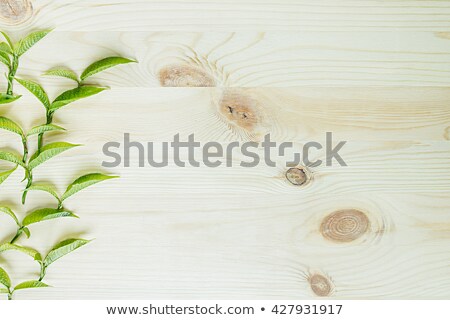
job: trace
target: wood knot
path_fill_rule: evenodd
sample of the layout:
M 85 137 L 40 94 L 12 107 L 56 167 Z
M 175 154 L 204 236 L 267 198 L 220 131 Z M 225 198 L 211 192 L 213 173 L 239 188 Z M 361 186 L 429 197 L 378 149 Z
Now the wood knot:
M 287 170 L 285 175 L 287 180 L 292 184 L 298 186 L 304 185 L 307 184 L 310 179 L 309 175 L 306 169 L 298 167 L 294 167 L 296 168 L 290 168 Z
M 359 238 L 369 230 L 370 222 L 365 213 L 355 209 L 346 209 L 344 210 L 339 210 L 332 213 L 325 217 L 322 222 L 320 227 L 320 231 L 324 238 L 336 242 L 350 242 Z
M 308 281 L 311 289 L 316 295 L 322 297 L 326 297 L 332 295 L 334 288 L 334 286 L 330 279 L 329 279 L 325 276 L 321 274 L 313 274 L 308 277 Z
M 251 130 L 261 121 L 258 115 L 258 111 L 257 102 L 249 96 L 237 92 L 229 91 L 222 96 L 219 105 L 220 113 L 225 116 L 227 120 L 245 129 Z
M 19 24 L 24 22 L 32 16 L 33 12 L 33 7 L 30 1 L 26 0 L 0 0 L 0 18 L 10 24 Z
M 435 35 L 440 38 L 445 39 L 450 39 L 450 32 L 435 32 Z
M 450 126 L 446 128 L 444 132 L 444 139 L 449 140 L 450 140 Z
M 162 68 L 159 72 L 159 79 L 161 86 L 166 87 L 213 87 L 216 85 L 213 77 L 203 70 L 197 67 L 190 66 L 184 65 L 173 65 Z

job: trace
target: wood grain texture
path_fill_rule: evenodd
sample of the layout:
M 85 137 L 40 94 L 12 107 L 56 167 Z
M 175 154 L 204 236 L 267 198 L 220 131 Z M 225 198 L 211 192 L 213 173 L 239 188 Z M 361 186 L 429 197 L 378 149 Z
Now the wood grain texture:
M 111 86 L 132 87 L 189 86 L 244 87 L 344 86 L 448 86 L 450 82 L 450 39 L 431 32 L 238 32 L 234 33 L 218 32 L 69 32 L 55 31 L 23 57 L 20 71 L 23 75 L 37 77 L 51 66 L 66 66 L 80 73 L 90 61 L 110 55 L 120 54 L 137 59 L 139 64 L 110 70 L 95 77 L 94 80 Z M 59 85 L 61 81 L 55 80 L 49 84 Z
M 313 170 L 313 181 L 305 187 L 292 186 L 284 177 L 286 159 L 278 159 L 276 168 L 177 168 L 173 164 L 166 168 L 118 168 L 110 170 L 123 178 L 96 187 L 68 201 L 67 207 L 81 214 L 81 221 L 64 220 L 48 230 L 48 224 L 32 228 L 38 248 L 43 251 L 66 234 L 97 238 L 88 247 L 53 266 L 47 279 L 57 288 L 21 294 L 20 298 L 150 298 L 316 298 L 307 278 L 316 273 L 325 275 L 333 284 L 333 298 L 447 298 L 450 281 L 448 277 L 449 259 L 450 154 L 449 141 L 442 135 L 450 123 L 448 89 L 411 89 L 368 88 L 361 92 L 345 88 L 241 89 L 240 93 L 263 100 L 258 109 L 267 115 L 267 127 L 277 141 L 293 141 L 298 144 L 313 139 L 321 140 L 326 129 L 333 131 L 338 139 L 349 139 L 343 156 L 350 162 L 348 167 L 321 167 Z M 60 190 L 79 174 L 97 167 L 102 155 L 102 143 L 120 140 L 124 132 L 130 132 L 137 141 L 164 141 L 179 132 L 184 135 L 194 132 L 200 141 L 247 141 L 250 137 L 233 129 L 219 117 L 216 102 L 227 89 L 201 88 L 116 89 L 91 99 L 89 105 L 80 102 L 62 111 L 56 118 L 57 123 L 70 128 L 68 141 L 85 144 L 82 149 L 68 152 L 35 172 L 37 181 L 54 181 Z M 354 208 L 366 212 L 371 225 L 363 237 L 348 243 L 333 243 L 320 234 L 321 221 L 336 209 Z M 22 124 L 29 128 L 43 114 L 33 98 L 25 95 L 22 101 L 5 110 L 4 115 L 13 116 L 29 111 Z M 19 199 L 21 174 L 17 172 L 1 188 L 1 198 L 14 203 Z M 32 262 L 20 262 L 22 258 L 9 254 L 8 259 L 20 279 L 32 275 Z M 29 209 L 52 202 L 45 195 L 29 194 Z M 1 133 L 3 144 L 17 149 L 12 135 Z M 132 105 L 132 112 L 123 112 L 126 104 Z M 60 140 L 60 136 L 54 135 L 48 141 Z M 133 93 L 130 99 L 124 92 Z
M 32 29 L 53 27 L 57 29 L 22 58 L 19 76 L 39 80 L 52 97 L 72 85 L 69 81 L 38 77 L 51 67 L 66 66 L 80 73 L 89 63 L 104 56 L 119 54 L 139 60 L 139 64 L 122 66 L 95 76 L 91 82 L 108 85 L 112 89 L 58 111 L 54 122 L 68 129 L 68 134 L 49 134 L 45 141 L 64 141 L 83 144 L 36 169 L 34 178 L 39 182 L 53 182 L 60 191 L 81 174 L 98 171 L 106 157 L 102 153 L 103 143 L 122 140 L 126 131 L 134 141 L 170 141 L 177 132 L 185 139 L 193 133 L 199 142 L 217 141 L 225 146 L 231 142 L 261 141 L 268 132 L 276 142 L 292 142 L 298 150 L 308 141 L 324 142 L 326 132 L 333 132 L 333 141 L 347 141 L 341 153 L 348 165 L 310 168 L 305 185 L 294 185 L 285 178 L 292 152 L 276 159 L 276 166 L 236 167 L 245 157 L 237 151 L 232 158 L 233 168 L 177 167 L 171 162 L 167 168 L 139 168 L 135 156 L 129 168 L 122 166 L 102 171 L 121 175 L 121 179 L 104 182 L 69 199 L 66 206 L 81 217 L 37 224 L 31 228 L 33 240 L 19 240 L 45 253 L 57 241 L 75 235 L 96 241 L 50 266 L 46 280 L 53 288 L 19 292 L 17 299 L 311 299 L 324 297 L 335 299 L 450 299 L 450 272 L 450 2 L 446 1 L 275 1 L 247 0 L 238 2 L 198 1 L 98 1 L 0 0 L 0 29 L 9 31 L 16 40 Z M 18 169 L 0 188 L 0 203 L 10 206 L 22 217 L 32 209 L 53 204 L 47 194 L 30 191 L 25 208 L 20 203 L 23 173 Z M 26 129 L 44 122 L 44 110 L 34 98 L 17 84 L 16 91 L 24 96 L 10 105 L 0 107 L 0 115 L 13 118 Z M 35 277 L 39 267 L 26 256 L 10 252 L 0 254 L 0 263 L 17 282 Z M 12 133 L 0 132 L 0 148 L 20 151 L 20 143 Z M 1 241 L 9 239 L 15 231 L 7 216 L 0 216 Z M 313 153 L 312 159 L 324 159 L 324 149 Z M 10 168 L 2 161 L 0 169 Z
M 418 1 L 414 0 L 400 1 L 361 1 L 347 0 L 338 2 L 330 0 L 315 1 L 297 0 L 265 1 L 261 0 L 229 1 L 224 2 L 203 0 L 193 2 L 188 0 L 176 1 L 161 1 L 147 0 L 133 1 L 111 0 L 60 0 L 56 2 L 49 0 L 15 0 L 2 0 L 1 13 L 5 27 L 22 30 L 32 27 L 48 27 L 49 22 L 62 29 L 73 31 L 123 30 L 130 31 L 187 31 L 224 31 L 253 30 L 260 31 L 271 30 L 320 31 L 386 31 L 397 30 L 420 31 L 447 31 L 450 26 L 450 4 L 446 1 Z M 20 23 L 12 17 L 20 16 L 7 5 L 19 1 L 18 7 L 23 8 L 32 3 L 33 12 L 31 16 L 26 15 L 20 19 Z
M 80 221 L 63 221 L 50 230 L 43 225 L 33 228 L 38 248 L 45 252 L 49 245 L 68 234 L 97 239 L 82 251 L 56 263 L 49 272 L 48 281 L 56 287 L 39 292 L 23 292 L 17 297 L 38 299 L 49 298 L 97 299 L 216 298 L 282 298 L 286 299 L 315 297 L 306 280 L 309 273 L 320 272 L 331 278 L 335 287 L 334 298 L 447 298 L 450 284 L 448 276 L 448 216 L 443 217 L 448 210 L 448 194 L 393 194 L 355 193 L 351 195 L 305 198 L 298 195 L 253 196 L 248 194 L 218 195 L 167 192 L 165 196 L 151 194 L 119 197 L 111 197 L 109 204 L 97 207 L 98 200 L 90 192 L 82 196 L 69 207 L 83 213 Z M 317 235 L 320 218 L 337 207 L 357 204 L 371 211 L 371 218 L 384 219 L 387 228 L 383 234 L 372 235 L 363 243 L 333 245 Z M 14 266 L 14 271 L 18 279 L 32 276 L 32 262 L 9 254 L 8 258 Z

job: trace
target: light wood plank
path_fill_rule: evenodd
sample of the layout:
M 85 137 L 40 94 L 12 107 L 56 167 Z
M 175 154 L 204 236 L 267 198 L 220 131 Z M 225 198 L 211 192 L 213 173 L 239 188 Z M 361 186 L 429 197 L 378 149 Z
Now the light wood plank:
M 193 2 L 188 0 L 176 1 L 160 1 L 150 0 L 142 1 L 100 0 L 61 0 L 57 1 L 43 0 L 25 0 L 13 1 L 3 0 L 0 7 L 2 26 L 17 30 L 25 30 L 34 27 L 47 27 L 52 24 L 63 30 L 78 31 L 115 31 L 119 30 L 136 31 L 165 31 L 169 30 L 184 31 L 188 30 L 195 31 L 263 30 L 340 31 L 390 31 L 395 30 L 426 31 L 447 31 L 450 25 L 450 6 L 448 1 L 381 1 L 367 0 L 361 1 L 347 0 L 338 2 L 330 0 L 323 0 L 314 2 L 303 0 L 298 1 L 288 0 L 274 1 L 250 0 L 235 2 L 228 2 L 201 0 Z
M 132 87 L 191 86 L 248 87 L 343 86 L 361 87 L 374 86 L 450 86 L 450 66 L 449 39 L 430 32 L 239 32 L 233 33 L 203 32 L 61 32 L 55 31 L 21 58 L 20 76 L 38 78 L 45 71 L 54 66 L 65 66 L 80 73 L 91 62 L 106 56 L 119 54 L 137 59 L 140 63 L 109 70 L 96 76 L 92 81 L 111 86 Z M 71 83 L 60 79 L 41 79 L 44 83 L 59 86 Z
M 333 132 L 334 146 L 340 141 L 348 141 L 340 153 L 348 166 L 343 167 L 334 162 L 332 167 L 323 166 L 311 169 L 313 182 L 305 187 L 306 194 L 327 193 L 349 193 L 365 191 L 418 192 L 437 192 L 450 191 L 450 144 L 445 133 L 450 126 L 449 89 L 366 89 L 362 91 L 341 88 L 289 89 L 239 89 L 237 93 L 257 102 L 248 108 L 258 120 L 254 127 L 247 128 L 225 118 L 219 106 L 222 96 L 229 94 L 229 90 L 211 89 L 157 89 L 115 89 L 92 98 L 88 106 L 81 102 L 60 111 L 55 118 L 55 122 L 69 129 L 69 142 L 82 144 L 86 147 L 71 151 L 52 161 L 51 168 L 37 168 L 36 177 L 44 176 L 66 186 L 70 178 L 61 179 L 65 172 L 74 174 L 111 159 L 103 155 L 102 145 L 110 141 L 123 142 L 123 133 L 130 133 L 131 139 L 142 143 L 171 141 L 178 132 L 184 142 L 191 133 L 201 142 L 216 141 L 225 145 L 231 142 L 262 141 L 264 135 L 270 133 L 274 142 L 293 142 L 296 149 L 283 156 L 274 157 L 277 166 L 269 167 L 263 163 L 264 154 L 261 147 L 258 151 L 262 160 L 256 168 L 241 168 L 239 162 L 251 160 L 238 152 L 233 153 L 233 168 L 222 166 L 218 168 L 195 167 L 177 168 L 171 159 L 167 168 L 155 169 L 146 164 L 140 169 L 135 152 L 130 168 L 120 167 L 112 170 L 122 175 L 131 189 L 129 194 L 145 192 L 236 193 L 243 191 L 253 193 L 298 193 L 297 189 L 285 181 L 286 164 L 294 159 L 292 152 L 301 152 L 304 143 L 315 140 L 325 146 L 325 132 Z M 10 108 L 5 115 L 12 118 L 23 115 L 21 124 L 28 128 L 39 123 L 37 119 L 43 116 L 43 110 L 32 97 L 26 95 L 21 102 Z M 0 133 L 6 146 L 20 150 L 19 142 L 11 133 Z M 325 148 L 311 154 L 310 160 L 326 160 Z M 155 159 L 161 157 L 161 146 L 156 144 Z M 5 188 L 3 192 L 11 196 L 18 190 Z M 61 135 L 54 135 L 47 141 L 59 141 Z M 123 193 L 128 191 L 110 189 L 110 192 Z M 181 157 L 188 157 L 185 150 Z M 123 148 L 119 152 L 123 156 Z
M 308 273 L 321 272 L 331 278 L 335 287 L 333 298 L 447 298 L 450 285 L 448 276 L 449 260 L 449 218 L 447 213 L 450 208 L 448 194 L 402 194 L 358 193 L 342 196 L 310 196 L 305 200 L 300 190 L 297 195 L 258 196 L 245 194 L 221 195 L 171 193 L 156 196 L 150 191 L 146 197 L 126 195 L 119 199 L 115 195 L 109 204 L 92 198 L 83 196 L 70 204 L 71 208 L 83 213 L 81 221 L 61 221 L 51 229 L 44 225 L 33 227 L 35 238 L 33 242 L 42 251 L 48 250 L 48 245 L 69 234 L 96 237 L 95 242 L 71 256 L 56 263 L 49 272 L 48 280 L 56 287 L 36 293 L 22 292 L 19 298 L 48 299 L 72 298 L 95 299 L 115 299 L 196 298 L 210 299 L 229 298 L 290 299 L 315 297 L 306 280 Z M 356 205 L 369 211 L 372 220 L 383 219 L 386 227 L 383 234 L 370 233 L 363 243 L 336 244 L 325 241 L 318 232 L 320 221 L 332 209 Z M 7 260 L 18 267 L 14 269 L 18 279 L 33 275 L 33 262 L 22 260 L 21 256 L 9 254 Z M 114 205 L 128 203 L 128 210 Z

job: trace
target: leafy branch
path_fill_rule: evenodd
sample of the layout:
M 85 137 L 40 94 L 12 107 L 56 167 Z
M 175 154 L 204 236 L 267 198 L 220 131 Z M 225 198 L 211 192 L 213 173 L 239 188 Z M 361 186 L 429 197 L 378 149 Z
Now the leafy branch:
M 4 251 L 13 250 L 19 251 L 28 255 L 34 258 L 34 260 L 38 262 L 40 266 L 39 276 L 38 280 L 31 280 L 23 282 L 13 287 L 12 286 L 10 278 L 8 274 L 4 269 L 0 267 L 0 285 L 4 285 L 0 289 L 0 293 L 6 293 L 8 296 L 8 300 L 11 300 L 15 291 L 24 289 L 50 287 L 41 281 L 45 278 L 47 269 L 50 265 L 64 256 L 89 243 L 92 240 L 78 239 L 71 238 L 62 241 L 55 245 L 47 254 L 43 259 L 41 254 L 35 250 L 30 248 L 27 248 L 12 244 L 6 244 L 0 245 L 0 253 Z
M 10 38 L 5 32 L 1 32 L 6 42 L 0 42 L 0 63 L 3 63 L 7 68 L 8 72 L 6 76 L 7 82 L 8 84 L 6 92 L 0 94 L 0 104 L 10 103 L 20 98 L 22 96 L 13 94 L 14 79 L 19 67 L 19 58 L 33 46 L 47 35 L 51 30 L 44 30 L 31 33 L 14 45 Z
M 48 285 L 40 281 L 32 280 L 23 282 L 13 287 L 12 286 L 10 278 L 8 274 L 4 269 L 0 267 L 0 284 L 4 286 L 2 287 L 4 288 L 0 287 L 0 293 L 6 293 L 8 296 L 8 300 L 12 300 L 13 295 L 15 291 L 24 289 L 48 287 Z
M 20 166 L 24 171 L 24 179 L 26 186 L 22 195 L 22 205 L 26 200 L 27 193 L 31 191 L 44 191 L 56 199 L 57 203 L 54 208 L 39 208 L 29 213 L 20 220 L 14 212 L 8 207 L 0 205 L 0 214 L 5 214 L 13 220 L 17 228 L 16 232 L 9 242 L 0 244 L 0 253 L 12 250 L 28 255 L 38 262 L 40 267 L 38 279 L 26 281 L 13 286 L 6 270 L 0 267 L 0 293 L 6 294 L 11 300 L 15 291 L 24 289 L 44 287 L 49 286 L 42 282 L 47 272 L 47 268 L 57 260 L 91 241 L 83 239 L 66 239 L 56 244 L 44 257 L 34 249 L 16 244 L 24 233 L 29 239 L 31 235 L 30 227 L 37 223 L 63 218 L 79 218 L 74 213 L 64 208 L 64 202 L 77 193 L 97 183 L 118 177 L 97 173 L 91 173 L 83 175 L 74 180 L 66 189 L 64 193 L 60 194 L 53 185 L 34 183 L 33 170 L 54 157 L 79 145 L 66 142 L 56 142 L 44 144 L 44 135 L 51 132 L 65 132 L 65 129 L 52 123 L 56 111 L 76 101 L 98 94 L 108 88 L 86 84 L 87 79 L 98 73 L 118 65 L 131 63 L 136 61 L 120 57 L 109 57 L 95 62 L 88 66 L 79 76 L 71 70 L 60 68 L 47 71 L 45 75 L 64 77 L 76 81 L 76 87 L 63 92 L 51 101 L 48 95 L 39 83 L 29 80 L 16 78 L 20 57 L 39 41 L 50 32 L 45 30 L 31 33 L 14 45 L 6 33 L 1 32 L 6 42 L 0 42 L 0 62 L 6 65 L 8 69 L 7 79 L 8 85 L 6 93 L 0 93 L 0 105 L 17 100 L 21 97 L 13 94 L 14 81 L 18 82 L 36 97 L 45 108 L 46 120 L 44 124 L 34 127 L 27 132 L 15 121 L 0 115 L 0 129 L 11 132 L 19 137 L 22 145 L 22 153 L 0 150 L 0 159 L 13 164 L 12 168 L 0 173 L 0 185 L 10 177 Z M 37 135 L 37 151 L 29 157 L 29 140 Z
M 109 179 L 118 178 L 118 176 L 113 176 L 107 175 L 100 173 L 91 173 L 82 176 L 78 178 L 68 186 L 65 192 L 60 196 L 58 194 L 54 187 L 49 185 L 34 185 L 29 188 L 28 187 L 28 191 L 35 190 L 42 191 L 46 192 L 51 195 L 57 200 L 58 204 L 57 209 L 63 209 L 63 202 L 70 197 L 82 190 L 90 186 Z
M 57 208 L 44 208 L 35 210 L 25 216 L 21 223 L 15 213 L 8 207 L 0 207 L 0 213 L 3 213 L 11 217 L 17 225 L 17 231 L 15 235 L 9 243 L 14 244 L 24 232 L 29 239 L 31 233 L 29 229 L 29 226 L 36 223 L 63 217 L 70 217 L 79 218 L 73 212 L 63 209 L 63 202 L 70 197 L 90 186 L 106 180 L 117 178 L 117 176 L 111 176 L 98 173 L 91 173 L 77 178 L 74 182 L 69 185 L 63 195 L 60 197 L 54 187 L 47 185 L 32 185 L 27 191 L 35 190 L 36 191 L 43 191 L 48 193 L 56 199 L 58 203 Z
M 26 197 L 27 189 L 33 184 L 33 170 L 40 165 L 52 158 L 63 152 L 71 149 L 80 145 L 71 144 L 66 142 L 57 142 L 49 144 L 45 146 L 35 153 L 28 159 L 28 138 L 30 134 L 26 135 L 21 127 L 14 121 L 5 117 L 0 117 L 0 129 L 7 130 L 20 136 L 23 146 L 23 154 L 22 156 L 9 152 L 0 150 L 0 160 L 2 160 L 16 164 L 16 168 L 20 165 L 25 171 L 25 176 L 24 180 L 27 180 L 27 185 L 22 197 L 22 202 L 24 205 Z M 30 132 L 43 131 L 39 127 L 35 127 Z M 53 127 L 52 130 L 64 130 L 60 127 Z

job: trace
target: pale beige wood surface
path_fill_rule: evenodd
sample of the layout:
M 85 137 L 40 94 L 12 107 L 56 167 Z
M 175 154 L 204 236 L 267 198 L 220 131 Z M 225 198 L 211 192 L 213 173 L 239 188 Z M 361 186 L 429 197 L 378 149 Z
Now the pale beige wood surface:
M 272 1 L 216 2 L 206 1 L 32 1 L 0 1 L 0 27 L 13 33 L 15 38 L 32 29 L 54 26 L 56 30 L 24 56 L 19 76 L 39 80 L 53 97 L 72 83 L 38 76 L 53 66 L 67 66 L 79 72 L 93 60 L 115 53 L 138 59 L 140 64 L 119 67 L 96 76 L 93 81 L 111 86 L 111 90 L 61 110 L 54 121 L 68 129 L 68 134 L 50 134 L 46 141 L 68 141 L 85 145 L 60 155 L 35 171 L 36 181 L 52 181 L 61 191 L 80 174 L 101 169 L 102 145 L 109 141 L 122 141 L 125 131 L 136 141 L 170 141 L 177 132 L 184 138 L 193 133 L 200 142 L 260 141 L 267 132 L 276 142 L 291 141 L 299 148 L 307 141 L 324 141 L 326 131 L 333 132 L 335 141 L 348 140 L 341 154 L 349 166 L 311 168 L 311 183 L 302 187 L 293 186 L 285 178 L 287 156 L 278 158 L 274 168 L 261 165 L 255 168 L 177 168 L 172 163 L 166 168 L 139 168 L 134 160 L 131 168 L 102 169 L 122 177 L 91 188 L 69 200 L 66 206 L 82 218 L 47 222 L 32 227 L 33 239 L 19 242 L 44 252 L 66 236 L 82 236 L 96 241 L 50 266 L 46 280 L 53 288 L 17 293 L 18 299 L 128 299 L 213 298 L 276 299 L 317 298 L 307 279 L 312 274 L 324 274 L 334 286 L 329 298 L 440 298 L 450 298 L 450 41 L 450 2 L 446 1 Z M 351 207 L 363 211 L 371 223 L 366 233 L 355 241 L 342 243 L 327 240 L 320 232 L 322 222 L 330 212 Z M 0 107 L 0 115 L 16 119 L 26 129 L 43 122 L 44 112 L 37 100 L 17 84 L 16 91 L 24 96 L 13 104 Z M 23 216 L 26 211 L 52 204 L 52 199 L 42 193 L 30 193 L 26 207 L 19 206 L 22 174 L 18 169 L 0 188 L 0 202 L 10 206 Z M 0 255 L 0 263 L 19 281 L 35 277 L 38 266 L 27 257 L 10 251 Z M 239 97 L 244 109 L 252 114 L 251 123 L 229 121 L 220 108 L 220 100 L 230 94 Z M 0 147 L 20 151 L 20 144 L 12 133 L 0 132 Z M 9 239 L 14 230 L 8 218 L 0 215 L 1 241 Z M 218 88 L 161 88 L 162 83 L 181 86 L 212 85 Z M 178 67 L 182 72 L 178 78 L 160 78 Z M 232 159 L 236 165 L 245 157 L 237 152 Z M 321 150 L 313 158 L 324 158 Z M 1 170 L 9 165 L 0 162 Z
M 327 0 L 312 1 L 300 0 L 272 0 L 218 1 L 202 0 L 198 1 L 182 0 L 157 1 L 151 0 L 128 1 L 118 0 L 33 0 L 3 0 L 1 6 L 4 25 L 13 29 L 22 30 L 34 27 L 47 27 L 51 23 L 66 30 L 75 31 L 119 30 L 142 31 L 153 30 L 157 31 L 166 30 L 224 31 L 249 30 L 340 31 L 388 31 L 397 30 L 420 31 L 447 31 L 450 26 L 450 5 L 448 1 L 418 1 L 412 0 L 400 1 L 350 0 L 341 1 Z
M 279 31 L 265 32 L 106 32 L 65 32 L 58 28 L 22 59 L 21 75 L 36 76 L 51 66 L 65 66 L 81 72 L 87 65 L 89 60 L 115 54 L 131 56 L 139 61 L 138 65 L 110 70 L 95 77 L 101 84 L 126 87 L 160 87 L 162 76 L 164 85 L 187 85 L 194 71 L 205 73 L 205 77 L 196 82 L 191 80 L 191 85 L 214 85 L 222 87 L 262 87 L 330 86 L 448 86 L 450 82 L 450 38 L 431 32 L 283 32 Z M 164 72 L 175 67 L 185 67 L 176 81 L 164 80 Z M 56 85 L 62 81 L 55 80 L 49 83 Z

